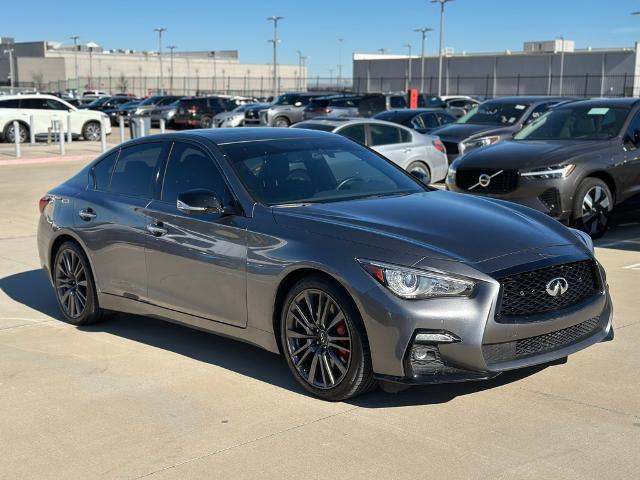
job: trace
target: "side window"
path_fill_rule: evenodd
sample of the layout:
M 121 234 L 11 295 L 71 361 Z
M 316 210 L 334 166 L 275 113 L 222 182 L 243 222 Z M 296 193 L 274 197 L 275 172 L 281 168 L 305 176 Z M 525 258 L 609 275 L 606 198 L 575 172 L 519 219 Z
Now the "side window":
M 114 170 L 111 181 L 110 190 L 113 193 L 145 198 L 152 198 L 154 182 L 157 164 L 159 163 L 164 147 L 164 143 L 149 143 L 134 146 L 122 149 Z
M 19 100 L 17 99 L 13 99 L 11 100 L 4 100 L 0 101 L 0 108 L 19 108 Z
M 48 99 L 47 98 L 44 102 L 44 108 L 51 110 L 67 110 L 66 106 L 60 102 L 54 100 Z
M 204 189 L 214 192 L 220 199 L 224 199 L 226 191 L 224 179 L 210 156 L 198 148 L 185 143 L 175 142 L 165 173 L 161 200 L 175 205 L 180 193 L 195 189 Z
M 444 125 L 455 122 L 456 118 L 453 116 L 446 113 L 437 112 L 436 114 L 440 125 Z
M 400 142 L 400 134 L 399 129 L 391 126 L 376 124 L 369 124 L 369 126 L 371 137 L 371 146 L 378 146 L 391 144 L 395 144 Z
M 105 157 L 92 168 L 91 175 L 94 190 L 104 191 L 108 191 L 113 167 L 118 156 L 119 150 L 116 150 Z
M 400 139 L 401 143 L 408 143 L 413 141 L 412 137 L 410 132 L 401 128 L 399 129 L 398 129 L 400 133 Z
M 47 108 L 43 105 L 43 99 L 39 98 L 28 98 L 24 99 L 20 99 L 20 108 L 25 109 L 43 109 Z
M 424 127 L 421 128 L 433 128 L 438 127 L 439 123 L 434 113 L 424 113 L 415 118 L 414 117 L 414 121 L 418 118 L 420 118 Z
M 630 123 L 626 133 L 627 137 L 639 145 L 640 145 L 640 138 L 636 138 L 635 134 L 636 130 L 640 130 L 640 112 L 635 115 L 633 119 Z
M 392 109 L 401 108 L 406 108 L 407 105 L 406 100 L 403 96 L 393 96 L 391 97 L 390 98 L 390 106 Z
M 551 106 L 555 105 L 555 101 L 551 103 L 543 103 L 536 106 L 531 112 L 528 118 L 526 119 L 525 124 L 529 124 L 544 114 Z
M 349 126 L 344 128 L 338 132 L 341 135 L 362 144 L 365 144 L 366 140 L 365 132 L 365 128 L 364 124 L 354 124 L 356 125 Z

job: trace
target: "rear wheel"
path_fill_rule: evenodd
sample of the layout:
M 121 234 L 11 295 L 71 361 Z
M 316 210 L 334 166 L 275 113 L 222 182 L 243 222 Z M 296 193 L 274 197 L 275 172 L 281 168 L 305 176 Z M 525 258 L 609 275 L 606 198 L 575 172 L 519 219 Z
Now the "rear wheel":
M 53 278 L 57 302 L 67 321 L 75 325 L 86 325 L 100 320 L 104 314 L 98 304 L 96 289 L 89 263 L 87 257 L 77 244 L 70 242 L 65 242 L 59 249 L 54 260 L 53 271 Z
M 91 121 L 86 123 L 83 127 L 82 131 L 82 135 L 85 140 L 92 141 L 99 141 L 101 137 L 101 127 L 100 123 L 95 121 Z
M 4 135 L 4 140 L 10 143 L 14 143 L 16 138 L 14 130 L 14 126 L 13 121 L 5 126 Z M 29 132 L 27 127 L 23 123 L 18 123 L 18 135 L 19 143 L 25 143 L 29 136 Z
M 277 117 L 274 121 L 274 127 L 281 128 L 288 128 L 291 124 L 288 118 L 283 116 L 279 116 L 281 117 Z
M 583 180 L 576 191 L 572 216 L 572 224 L 576 227 L 586 232 L 593 238 L 598 238 L 604 235 L 609 226 L 609 222 L 613 206 L 613 196 L 607 184 L 602 179 L 590 177 Z
M 209 116 L 203 116 L 200 123 L 201 128 L 212 128 L 213 122 L 213 118 Z
M 412 163 L 407 167 L 407 171 L 416 177 L 420 179 L 423 183 L 427 184 L 427 185 L 431 183 L 431 175 L 429 167 L 424 163 L 420 161 L 417 161 Z
M 285 301 L 280 322 L 280 333 L 283 350 L 288 365 L 298 382 L 309 392 L 323 399 L 331 401 L 341 401 L 361 394 L 373 388 L 376 384 L 373 374 L 370 353 L 365 331 L 359 313 L 346 293 L 331 282 L 320 276 L 312 276 L 298 282 L 290 291 Z

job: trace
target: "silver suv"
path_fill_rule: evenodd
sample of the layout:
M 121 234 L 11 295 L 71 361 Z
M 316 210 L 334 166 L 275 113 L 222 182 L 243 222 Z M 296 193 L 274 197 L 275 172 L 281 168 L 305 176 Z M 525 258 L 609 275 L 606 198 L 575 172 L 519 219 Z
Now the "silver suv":
M 285 93 L 279 96 L 272 106 L 268 109 L 260 112 L 261 118 L 261 123 L 274 127 L 288 127 L 304 119 L 304 108 L 314 99 L 320 97 L 325 97 L 331 93 L 325 92 L 305 92 L 303 93 Z

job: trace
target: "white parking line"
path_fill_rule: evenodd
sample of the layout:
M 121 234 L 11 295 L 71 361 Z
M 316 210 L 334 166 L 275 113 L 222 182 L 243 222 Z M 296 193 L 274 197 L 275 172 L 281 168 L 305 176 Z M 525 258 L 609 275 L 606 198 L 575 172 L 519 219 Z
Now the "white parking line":
M 623 269 L 638 270 L 640 271 L 640 263 L 638 263 L 629 265 L 623 267 Z
M 598 248 L 606 248 L 615 246 L 619 246 L 627 243 L 640 244 L 640 237 L 637 237 L 637 238 L 618 240 L 613 241 L 604 243 L 599 243 L 595 245 Z

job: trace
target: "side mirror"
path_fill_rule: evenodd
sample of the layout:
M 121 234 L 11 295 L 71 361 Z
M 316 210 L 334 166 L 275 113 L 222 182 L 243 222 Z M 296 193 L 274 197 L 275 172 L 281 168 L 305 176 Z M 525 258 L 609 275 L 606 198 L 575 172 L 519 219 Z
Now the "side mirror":
M 222 213 L 223 207 L 221 202 L 215 193 L 202 189 L 197 189 L 179 193 L 176 208 L 183 213 L 192 214 Z

